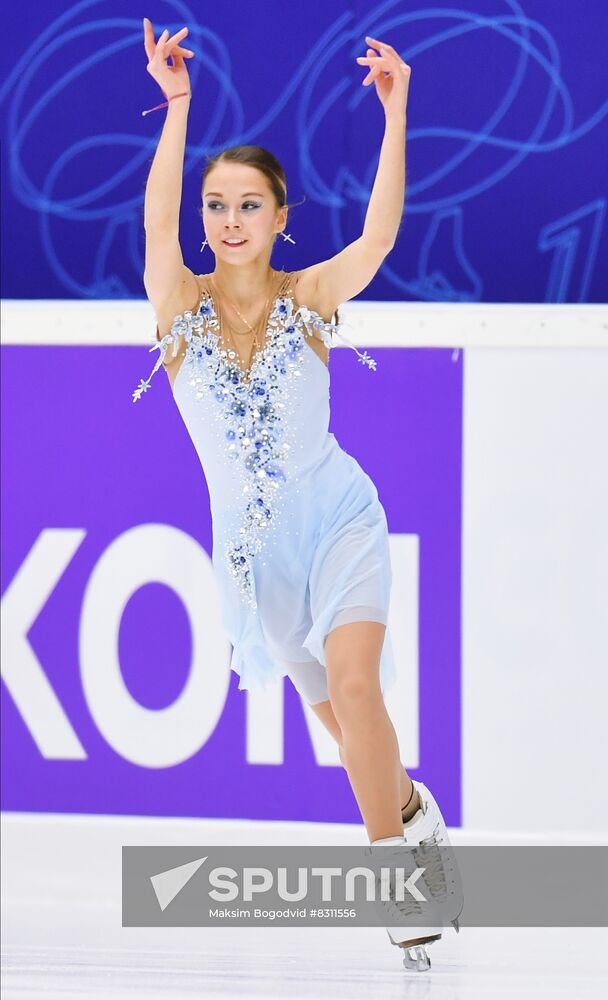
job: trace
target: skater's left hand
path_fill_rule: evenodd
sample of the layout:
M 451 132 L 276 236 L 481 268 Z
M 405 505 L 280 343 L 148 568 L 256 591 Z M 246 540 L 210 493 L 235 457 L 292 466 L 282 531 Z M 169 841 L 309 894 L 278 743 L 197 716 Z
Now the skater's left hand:
M 410 66 L 404 62 L 392 46 L 366 35 L 366 42 L 373 47 L 368 48 L 365 57 L 357 57 L 357 62 L 362 65 L 367 65 L 371 68 L 362 83 L 365 87 L 374 81 L 377 95 L 383 106 L 386 116 L 393 115 L 405 115 L 407 103 L 411 70 Z M 375 50 L 380 51 L 379 56 Z

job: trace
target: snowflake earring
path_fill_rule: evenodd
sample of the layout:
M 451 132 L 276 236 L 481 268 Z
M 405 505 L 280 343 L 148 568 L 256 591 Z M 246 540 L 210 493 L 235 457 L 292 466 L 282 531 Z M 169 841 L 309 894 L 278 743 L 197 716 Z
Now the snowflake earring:
M 288 241 L 295 245 L 296 241 L 292 239 L 290 235 L 285 233 L 281 231 L 280 234 L 283 237 L 284 241 Z
M 199 253 L 200 252 L 202 252 L 205 246 L 209 244 L 208 243 L 206 236 L 205 239 L 201 246 Z

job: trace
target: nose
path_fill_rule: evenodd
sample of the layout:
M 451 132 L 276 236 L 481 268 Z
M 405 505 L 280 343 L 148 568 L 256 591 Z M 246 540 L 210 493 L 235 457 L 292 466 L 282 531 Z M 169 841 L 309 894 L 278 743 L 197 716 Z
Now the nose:
M 226 231 L 231 230 L 235 227 L 235 223 L 237 224 L 237 228 L 241 229 L 236 214 L 237 209 L 233 208 L 229 208 L 227 214 L 225 227 Z

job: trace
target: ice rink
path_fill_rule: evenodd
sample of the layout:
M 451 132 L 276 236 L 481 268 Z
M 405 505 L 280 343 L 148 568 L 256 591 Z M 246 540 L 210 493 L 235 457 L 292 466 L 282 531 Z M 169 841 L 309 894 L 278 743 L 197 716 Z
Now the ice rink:
M 440 998 L 444 1000 L 473 1000 L 492 997 L 585 999 L 605 997 L 608 989 L 607 935 L 605 928 L 478 928 L 462 926 L 458 935 L 450 928 L 439 941 L 429 947 L 432 969 L 421 973 L 404 970 L 400 951 L 391 944 L 384 928 L 297 928 L 289 927 L 137 928 L 121 926 L 121 846 L 143 844 L 367 844 L 364 827 L 355 825 L 193 820 L 27 814 L 5 814 L 2 821 L 3 1000 L 46 1000 L 138 997 L 142 1000 L 167 1000 L 180 997 L 231 998 L 273 997 L 277 1000 L 308 998 Z M 501 834 L 497 832 L 449 830 L 453 846 L 472 844 L 568 844 L 566 836 Z M 572 843 L 602 843 L 601 838 L 579 835 Z

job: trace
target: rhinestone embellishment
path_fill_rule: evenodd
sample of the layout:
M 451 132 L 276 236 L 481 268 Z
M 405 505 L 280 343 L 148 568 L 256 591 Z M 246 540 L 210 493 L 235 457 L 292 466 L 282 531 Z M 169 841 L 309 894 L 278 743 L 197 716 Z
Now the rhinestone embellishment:
M 338 324 L 326 322 L 318 313 L 303 305 L 296 308 L 290 295 L 278 296 L 269 317 L 266 343 L 255 356 L 247 373 L 233 361 L 233 354 L 220 346 L 219 323 L 211 297 L 205 294 L 195 315 L 190 309 L 176 316 L 169 333 L 149 349 L 159 351 L 159 357 L 148 379 L 142 379 L 132 395 L 135 403 L 150 387 L 151 379 L 162 363 L 171 344 L 176 357 L 182 337 L 187 346 L 182 364 L 188 388 L 198 400 L 206 396 L 217 404 L 213 410 L 217 430 L 225 443 L 227 457 L 234 465 L 232 505 L 238 510 L 238 533 L 225 543 L 224 554 L 226 565 L 241 597 L 254 611 L 257 607 L 252 561 L 263 549 L 270 533 L 280 518 L 285 485 L 296 471 L 291 453 L 294 446 L 293 434 L 283 416 L 287 406 L 293 381 L 302 378 L 303 351 L 310 350 L 304 343 L 303 335 L 313 336 L 315 329 L 326 346 L 332 347 L 336 333 L 357 352 L 360 361 L 375 371 L 376 363 L 366 352 L 361 353 L 337 330 Z

